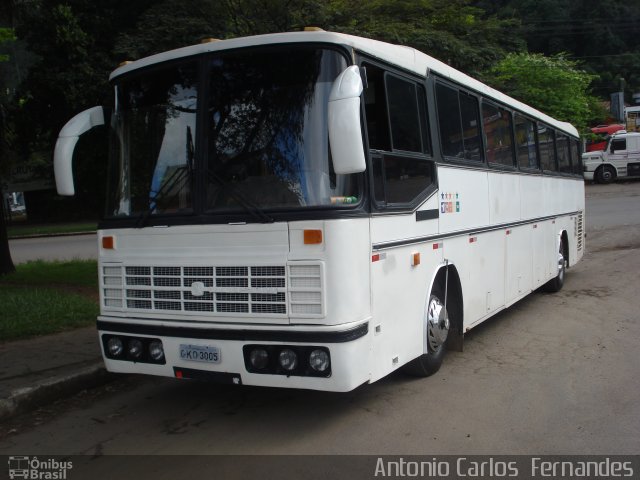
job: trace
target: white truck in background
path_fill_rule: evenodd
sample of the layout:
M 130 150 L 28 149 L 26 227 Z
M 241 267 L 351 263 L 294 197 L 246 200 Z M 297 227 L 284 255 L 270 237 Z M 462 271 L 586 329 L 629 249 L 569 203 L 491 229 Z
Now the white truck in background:
M 621 130 L 611 136 L 608 141 L 606 147 L 603 151 L 598 151 L 586 152 L 582 156 L 585 180 L 592 181 L 599 183 L 610 183 L 620 178 L 627 178 L 640 177 L 640 133 Z

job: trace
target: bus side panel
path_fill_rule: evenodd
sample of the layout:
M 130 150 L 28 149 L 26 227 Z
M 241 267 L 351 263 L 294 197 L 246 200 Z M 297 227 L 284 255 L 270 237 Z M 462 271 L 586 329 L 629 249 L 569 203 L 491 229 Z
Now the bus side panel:
M 486 318 L 504 306 L 505 296 L 505 230 L 499 230 L 471 236 L 461 236 L 445 240 L 444 245 L 445 257 L 456 266 L 461 280 L 462 293 L 464 300 L 464 327 L 467 328 Z
M 530 225 L 525 225 L 509 229 L 509 234 L 505 233 L 506 251 L 506 285 L 505 304 L 509 305 L 531 292 L 532 286 L 532 273 L 533 265 L 530 254 L 532 243 L 532 229 Z
M 484 170 L 467 170 L 460 168 L 447 167 L 440 165 L 438 171 L 440 189 L 439 193 L 441 205 L 440 212 L 440 233 L 445 234 L 455 231 L 487 226 L 490 222 L 490 216 L 488 202 L 489 193 L 488 182 L 488 172 Z
M 442 249 L 433 247 L 434 242 L 395 247 L 373 252 L 376 260 L 371 262 L 371 279 L 373 320 L 370 328 L 373 332 L 371 372 L 372 381 L 382 378 L 402 365 L 410 361 L 423 353 L 423 322 L 429 287 L 436 269 L 442 263 Z M 405 240 L 419 236 L 435 235 L 438 230 L 438 219 L 434 218 L 417 222 L 415 214 L 374 216 L 371 220 L 371 236 L 373 244 Z M 420 209 L 438 209 L 438 198 L 434 194 Z M 416 260 L 415 254 L 419 254 L 419 264 L 412 265 Z
M 493 225 L 518 221 L 521 219 L 521 200 L 519 175 L 505 172 L 489 172 L 488 176 L 489 184 L 490 224 Z

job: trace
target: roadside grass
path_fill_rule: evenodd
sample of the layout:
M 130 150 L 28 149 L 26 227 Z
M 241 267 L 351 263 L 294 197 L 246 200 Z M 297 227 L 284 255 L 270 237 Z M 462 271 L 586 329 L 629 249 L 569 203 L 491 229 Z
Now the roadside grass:
M 75 260 L 68 262 L 52 262 L 36 261 L 18 265 L 16 273 L 0 276 L 0 342 L 53 333 L 93 324 L 99 312 L 97 297 L 97 266 L 95 261 Z
M 17 223 L 7 228 L 9 239 L 26 236 L 43 235 L 50 235 L 80 232 L 95 232 L 97 228 L 97 224 L 94 222 L 76 222 L 78 223 L 56 224 L 49 224 L 37 225 L 21 224 Z
M 43 286 L 62 285 L 88 287 L 92 287 L 97 291 L 98 284 L 97 267 L 97 262 L 93 260 L 51 261 L 36 260 L 17 265 L 15 273 L 3 276 L 0 276 L 0 286 L 5 284 L 29 286 Z

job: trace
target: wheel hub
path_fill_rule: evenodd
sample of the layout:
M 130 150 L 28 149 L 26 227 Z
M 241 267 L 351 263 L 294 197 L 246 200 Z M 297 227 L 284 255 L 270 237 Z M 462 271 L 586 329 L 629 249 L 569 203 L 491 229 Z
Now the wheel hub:
M 431 351 L 435 351 L 441 347 L 446 341 L 448 334 L 450 324 L 448 315 L 446 309 L 438 297 L 432 296 L 429 302 L 427 313 L 427 340 Z

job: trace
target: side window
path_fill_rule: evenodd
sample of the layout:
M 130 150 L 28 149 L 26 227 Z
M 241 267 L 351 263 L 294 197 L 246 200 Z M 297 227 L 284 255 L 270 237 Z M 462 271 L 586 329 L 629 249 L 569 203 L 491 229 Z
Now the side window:
M 391 150 L 391 144 L 389 128 L 384 81 L 384 71 L 381 69 L 372 65 L 364 64 L 367 74 L 367 87 L 364 91 L 364 96 L 366 123 L 370 149 L 389 151 Z
M 373 64 L 364 63 L 367 73 L 367 87 L 364 93 L 366 122 L 371 156 L 373 183 L 373 199 L 378 207 L 402 207 L 411 204 L 433 184 L 434 176 L 434 168 L 433 161 L 427 158 L 429 148 L 426 113 L 426 95 L 423 85 L 391 73 Z
M 416 152 L 427 152 L 427 146 L 423 144 L 423 136 L 421 132 L 427 129 L 421 126 L 420 103 L 424 104 L 425 99 L 424 90 L 415 83 L 387 73 L 385 79 L 391 136 L 391 145 L 393 150 L 398 150 Z
M 610 150 L 613 154 L 613 152 L 622 151 L 627 151 L 626 140 L 625 138 L 620 138 L 618 139 L 613 139 L 611 143 L 611 147 Z
M 542 124 L 538 124 L 538 140 L 540 156 L 541 166 L 543 170 L 552 171 L 557 171 L 555 153 L 555 138 L 554 131 L 550 128 Z
M 479 108 L 477 98 L 441 83 L 436 83 L 436 91 L 438 118 L 442 150 L 443 156 L 479 161 L 483 160 L 482 147 L 479 128 Z
M 537 153 L 535 131 L 535 123 L 523 117 L 516 115 L 515 120 L 515 129 L 517 152 L 517 163 L 520 168 L 538 169 L 539 165 Z
M 464 150 L 461 126 L 459 97 L 457 90 L 439 83 L 436 83 L 436 90 L 438 117 L 442 154 L 447 157 L 451 157 L 464 158 Z
M 575 175 L 582 175 L 583 173 L 582 160 L 581 162 L 580 144 L 578 140 L 570 140 L 571 145 L 571 149 L 572 163 L 573 168 L 572 170 Z
M 556 139 L 556 143 L 558 164 L 558 168 L 560 172 L 567 173 L 572 173 L 570 154 L 569 149 L 569 140 L 567 136 L 562 134 L 557 134 Z
M 514 155 L 512 141 L 512 131 L 511 114 L 506 110 L 489 103 L 483 102 L 482 107 L 482 113 L 484 133 L 486 141 L 485 151 L 486 153 L 486 158 L 489 163 L 498 164 L 506 166 L 514 166 Z

